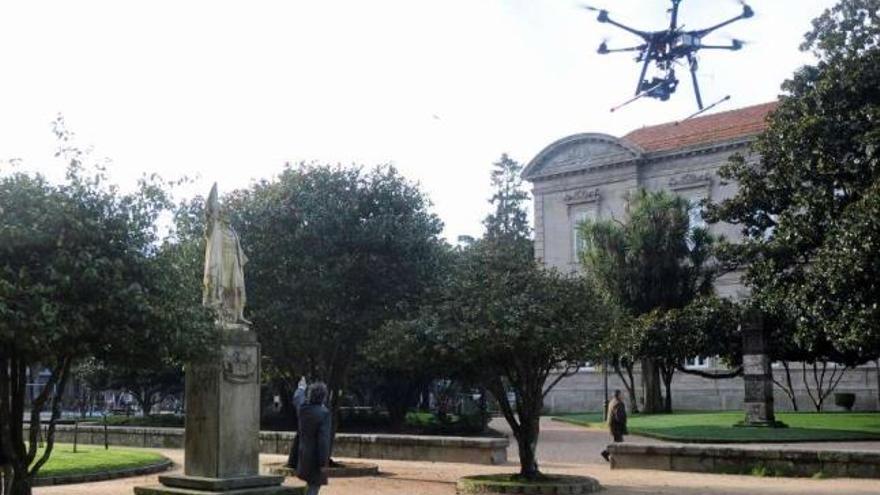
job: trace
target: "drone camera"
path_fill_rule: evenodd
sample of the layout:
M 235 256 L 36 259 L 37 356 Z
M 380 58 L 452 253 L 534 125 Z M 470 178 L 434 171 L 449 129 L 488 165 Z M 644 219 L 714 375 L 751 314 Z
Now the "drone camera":
M 674 48 L 679 48 L 698 49 L 701 44 L 701 40 L 698 36 L 691 34 L 682 34 L 675 39 Z

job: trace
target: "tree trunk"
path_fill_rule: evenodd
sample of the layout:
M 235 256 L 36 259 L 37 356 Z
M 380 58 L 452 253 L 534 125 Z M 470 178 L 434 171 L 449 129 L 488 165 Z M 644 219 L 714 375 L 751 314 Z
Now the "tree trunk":
M 32 478 L 30 475 L 26 476 L 21 476 L 21 474 L 27 471 L 26 466 L 13 466 L 13 473 L 14 473 L 12 481 L 11 488 L 9 495 L 32 495 Z
M 540 430 L 540 419 L 539 415 L 533 415 L 523 416 L 521 413 L 520 420 L 521 427 L 516 438 L 519 451 L 520 465 L 520 476 L 525 479 L 530 480 L 537 480 L 540 476 L 537 460 L 537 446 Z
M 659 368 L 655 359 L 642 359 L 642 381 L 644 402 L 643 413 L 650 414 L 659 413 L 663 411 L 663 406 Z
M 624 375 L 621 367 L 621 363 L 615 360 L 613 366 L 616 373 L 626 388 L 630 402 L 630 412 L 634 414 L 639 413 L 639 410 L 635 384 L 633 370 L 633 364 L 628 361 L 624 361 L 623 366 L 627 373 Z
M 771 371 L 771 376 L 775 385 L 784 391 L 784 392 L 788 397 L 792 406 L 793 411 L 797 412 L 799 409 L 795 392 L 791 376 L 789 363 L 785 360 L 781 361 L 784 369 L 786 382 L 783 384 L 776 380 Z
M 492 393 L 504 417 L 510 426 L 516 440 L 519 452 L 520 464 L 520 477 L 529 480 L 535 480 L 541 477 L 537 461 L 537 443 L 540 431 L 540 412 L 543 407 L 543 395 L 542 390 L 544 379 L 532 383 L 536 387 L 530 392 L 522 387 L 514 387 L 517 393 L 516 411 L 507 398 L 505 386 L 500 378 L 494 378 L 484 385 Z
M 148 417 L 151 411 L 154 404 L 153 398 L 155 394 L 153 390 L 147 389 L 142 389 L 140 396 L 136 394 L 132 394 L 139 403 L 139 405 L 141 408 L 143 417 Z
M 674 366 L 658 366 L 660 369 L 665 391 L 664 400 L 664 412 L 671 414 L 672 412 L 672 392 L 671 388 L 672 382 L 674 376 L 675 368 Z

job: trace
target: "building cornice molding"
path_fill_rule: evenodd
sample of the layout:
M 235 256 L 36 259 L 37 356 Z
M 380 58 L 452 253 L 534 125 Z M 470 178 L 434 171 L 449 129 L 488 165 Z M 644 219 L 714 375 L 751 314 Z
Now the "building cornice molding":
M 521 174 L 524 179 L 533 182 L 547 178 L 581 174 L 585 171 L 601 170 L 615 167 L 638 160 L 644 155 L 644 151 L 636 144 L 610 135 L 599 133 L 582 133 L 565 137 L 554 142 L 547 146 L 530 161 Z M 543 168 L 549 160 L 573 147 L 587 145 L 591 143 L 597 143 L 612 145 L 621 151 L 617 153 L 592 158 L 582 166 L 571 168 L 564 167 L 545 171 Z
M 644 154 L 636 158 L 625 160 L 617 160 L 604 162 L 592 163 L 587 167 L 571 170 L 549 171 L 543 174 L 539 172 L 529 175 L 524 171 L 522 175 L 524 179 L 534 183 L 542 182 L 567 177 L 590 174 L 607 170 L 632 166 L 638 166 L 643 164 L 661 162 L 686 157 L 703 155 L 746 148 L 754 141 L 754 136 L 746 138 L 742 138 L 681 149 L 676 149 Z M 536 163 L 541 155 L 539 154 L 529 165 Z M 546 151 L 556 144 L 556 142 L 543 150 Z M 618 140 L 625 143 L 625 140 Z

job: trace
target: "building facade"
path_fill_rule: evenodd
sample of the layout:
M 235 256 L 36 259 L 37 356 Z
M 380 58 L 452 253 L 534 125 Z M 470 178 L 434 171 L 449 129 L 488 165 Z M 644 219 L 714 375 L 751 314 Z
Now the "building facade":
M 584 133 L 563 138 L 547 146 L 527 165 L 522 177 L 533 184 L 536 256 L 546 264 L 564 271 L 579 271 L 578 250 L 582 242 L 576 227 L 586 219 L 625 219 L 627 197 L 640 189 L 670 191 L 695 203 L 705 199 L 719 201 L 735 195 L 737 184 L 720 179 L 717 170 L 737 152 L 749 160 L 757 159 L 750 153 L 749 145 L 764 127 L 766 117 L 776 104 L 768 103 L 700 117 L 677 123 L 670 123 L 641 128 L 620 138 L 600 133 Z M 742 408 L 743 385 L 741 379 L 713 380 L 677 373 L 673 385 L 673 406 L 678 409 L 721 410 Z M 556 412 L 599 410 L 604 401 L 602 371 L 589 367 L 576 375 L 562 380 L 546 399 L 547 409 Z M 837 391 L 856 393 L 856 409 L 877 410 L 880 399 L 878 367 L 873 365 L 847 371 Z M 728 273 L 715 282 L 718 296 L 739 299 L 747 294 L 738 273 Z M 796 391 L 801 409 L 810 407 L 809 391 L 803 385 L 803 371 L 798 365 L 792 371 L 792 381 L 802 387 Z M 709 225 L 711 232 L 734 241 L 741 237 L 738 227 L 727 224 Z M 694 357 L 686 365 L 706 370 L 721 366 L 713 357 Z M 780 389 L 775 402 L 780 409 L 790 408 L 790 402 Z M 705 225 L 696 208 L 691 219 L 693 225 Z M 612 374 L 609 387 L 622 389 L 622 383 Z

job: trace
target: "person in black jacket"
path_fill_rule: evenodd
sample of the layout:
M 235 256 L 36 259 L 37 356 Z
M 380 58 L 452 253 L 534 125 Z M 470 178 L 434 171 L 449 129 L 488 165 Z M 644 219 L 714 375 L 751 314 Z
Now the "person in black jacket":
M 326 385 L 321 382 L 314 383 L 305 388 L 305 380 L 301 380 L 300 385 L 294 395 L 294 404 L 297 408 L 298 422 L 298 447 L 296 469 L 297 477 L 306 482 L 308 486 L 307 495 L 317 495 L 321 486 L 327 484 L 327 475 L 324 469 L 329 465 L 331 440 L 331 417 L 330 412 L 324 404 L 327 398 L 328 392 Z

